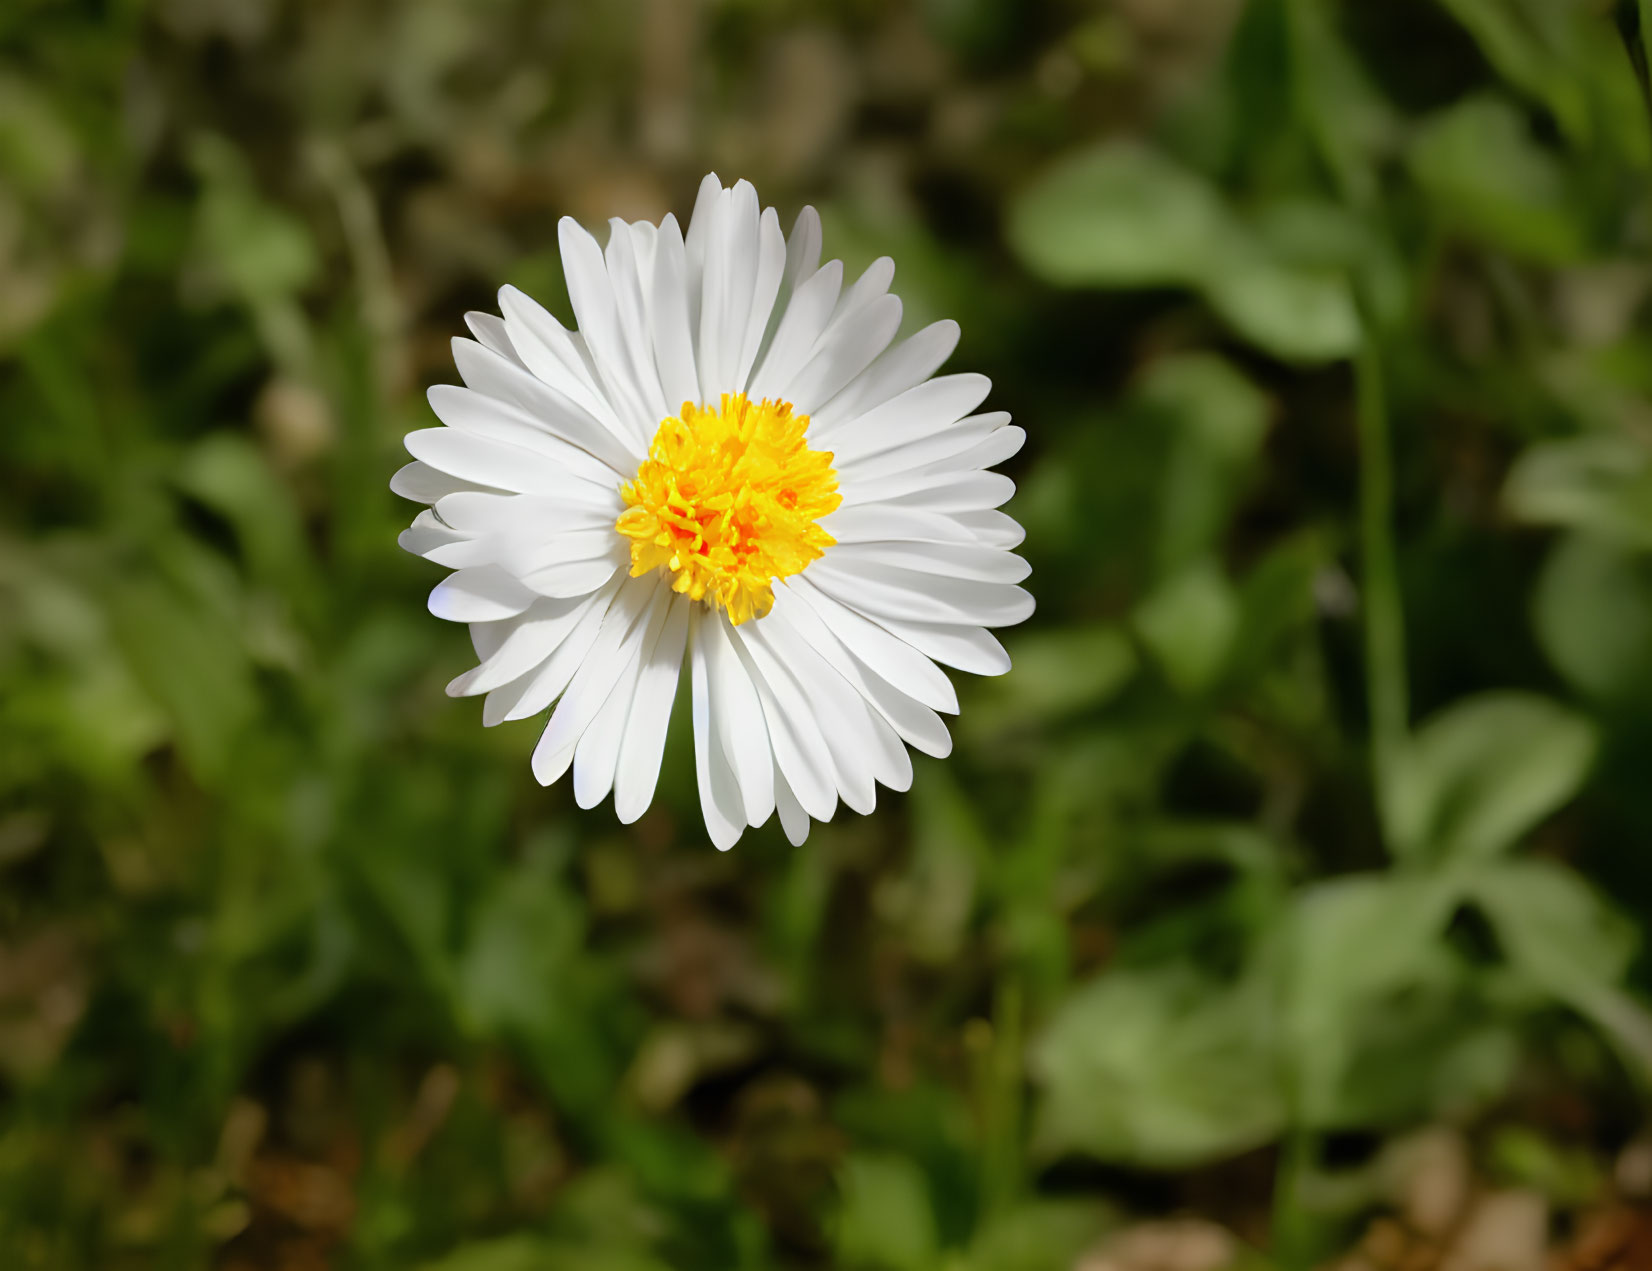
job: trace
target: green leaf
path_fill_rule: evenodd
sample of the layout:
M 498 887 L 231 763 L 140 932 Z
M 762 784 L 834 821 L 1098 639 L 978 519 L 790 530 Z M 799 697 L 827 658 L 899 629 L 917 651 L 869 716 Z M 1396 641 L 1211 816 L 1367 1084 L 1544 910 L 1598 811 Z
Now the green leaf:
M 1313 1124 L 1328 1128 L 1360 1123 L 1359 1112 L 1383 1104 L 1414 1112 L 1427 1105 L 1433 1086 L 1426 1069 L 1397 1074 L 1401 1085 L 1380 1091 L 1351 1077 L 1368 1044 L 1366 1022 L 1380 1017 L 1380 1039 L 1385 1042 L 1429 1024 L 1425 990 L 1450 972 L 1450 960 L 1441 940 L 1457 899 L 1453 885 L 1435 877 L 1397 874 L 1344 877 L 1310 885 L 1296 894 L 1288 929 L 1285 1021 L 1298 1078 L 1300 1111 Z M 1433 1036 L 1429 1050 L 1438 1055 L 1452 1038 Z M 1398 1010 L 1394 999 L 1409 994 L 1409 1011 Z
M 1045 1157 L 1075 1150 L 1103 1159 L 1160 1167 L 1180 1167 L 1241 1152 L 1272 1139 L 1283 1127 L 1285 1115 L 1267 984 L 1255 976 L 1231 986 L 1213 982 L 1182 965 L 1151 970 L 1116 970 L 1102 975 L 1066 999 L 1034 1048 L 1031 1066 L 1042 1093 L 1036 1121 L 1035 1146 Z
M 1283 360 L 1310 363 L 1349 357 L 1359 345 L 1361 327 L 1347 279 L 1338 273 L 1292 265 L 1259 251 L 1235 250 L 1217 261 L 1203 287 L 1210 305 L 1235 332 L 1259 348 Z
M 1544 860 L 1508 862 L 1479 875 L 1473 892 L 1493 926 L 1508 961 L 1526 979 L 1601 1028 L 1640 1069 L 1643 1078 L 1652 1074 L 1652 1013 L 1619 987 L 1639 943 L 1634 926 L 1614 910 L 1576 873 Z
M 1336 273 L 1295 265 L 1250 234 L 1232 215 L 1212 185 L 1159 151 L 1121 142 L 1067 157 L 1033 184 L 1012 206 L 1008 230 L 1011 246 L 1031 270 L 1052 283 L 1126 288 L 1181 285 L 1202 289 L 1214 309 L 1240 336 L 1281 359 L 1311 362 L 1346 356 L 1358 341 L 1358 322 L 1345 281 Z
M 1492 922 L 1507 960 L 1533 981 L 1566 1001 L 1586 997 L 1596 988 L 1617 983 L 1627 971 L 1637 943 L 1632 925 L 1617 913 L 1575 872 L 1545 860 L 1523 860 L 1502 863 L 1475 876 L 1473 893 Z
M 111 591 L 109 602 L 110 623 L 136 678 L 170 717 L 179 753 L 198 779 L 210 785 L 229 773 L 235 743 L 254 717 L 257 701 L 250 663 L 232 615 L 223 610 L 234 598 L 222 595 L 222 588 L 233 586 L 204 552 L 174 540 L 173 579 L 142 573 L 122 579 Z
M 1212 186 L 1159 151 L 1120 142 L 1066 157 L 1021 193 L 1011 206 L 1008 230 L 1010 244 L 1030 270 L 1058 284 L 1136 287 L 1195 282 L 1201 277 L 1228 234 L 1229 217 Z
M 1643 708 L 1652 701 L 1652 555 L 1584 532 L 1564 536 L 1552 549 L 1540 575 L 1533 597 L 1533 622 L 1539 642 L 1555 667 L 1579 690 L 1604 703 Z
M 1514 516 L 1529 523 L 1582 529 L 1629 546 L 1652 550 L 1652 450 L 1634 433 L 1614 432 L 1540 443 L 1526 448 L 1509 473 L 1503 492 L 1504 502 Z
M 548 1240 L 532 1235 L 512 1235 L 465 1245 L 437 1260 L 419 1264 L 419 1271 L 564 1271 L 570 1267 L 581 1271 L 666 1271 L 666 1265 L 652 1257 L 629 1250 Z
M 1146 424 L 1171 436 L 1170 450 L 1164 476 L 1157 565 L 1163 573 L 1173 573 L 1216 548 L 1254 458 L 1266 434 L 1271 405 L 1266 395 L 1228 361 L 1211 355 L 1189 354 L 1162 358 L 1149 367 L 1131 398 L 1130 409 L 1141 412 Z
M 903 944 L 917 960 L 936 965 L 950 965 L 960 954 L 974 907 L 982 863 L 990 858 L 991 848 L 981 828 L 977 811 L 944 770 L 936 770 L 913 791 L 915 821 L 911 862 L 902 874 L 886 879 L 878 899 L 881 920 L 899 932 Z
M 176 476 L 180 487 L 232 523 L 253 572 L 263 578 L 292 583 L 306 556 L 302 523 L 290 491 L 275 477 L 261 453 L 243 437 L 221 430 L 197 442 L 183 457 Z
M 306 224 L 280 207 L 261 199 L 242 155 L 222 138 L 202 134 L 193 140 L 190 158 L 204 185 L 198 227 L 204 251 L 228 284 L 249 301 L 258 302 L 284 297 L 305 287 L 317 274 L 319 265 Z
M 1008 677 L 971 684 L 970 698 L 957 725 L 973 738 L 983 738 L 1017 727 L 1053 724 L 1103 704 L 1115 697 L 1135 675 L 1139 660 L 1128 635 L 1112 624 L 1012 633 L 1006 641 L 1015 671 L 1012 683 Z
M 1586 719 L 1546 697 L 1522 692 L 1497 692 L 1466 699 L 1439 713 L 1417 730 L 1400 756 L 1385 813 L 1393 846 L 1401 855 L 1443 862 L 1490 857 L 1508 848 L 1577 793 L 1593 761 L 1597 746 L 1596 731 Z
M 499 876 L 495 888 L 482 899 L 472 919 L 473 937 L 459 964 L 457 992 L 465 1014 L 483 1034 L 513 1028 L 533 1032 L 561 1013 L 567 993 L 559 988 L 580 948 L 583 932 L 582 918 L 571 896 L 532 866 Z
M 1117 1216 L 1105 1207 L 1089 1201 L 1067 1200 L 1040 1200 L 1023 1203 L 989 1220 L 973 1241 L 957 1271 L 1069 1271 L 1080 1264 L 1081 1255 L 1119 1222 Z
M 1581 256 L 1584 242 L 1568 179 L 1558 160 L 1531 137 L 1522 113 L 1504 98 L 1483 95 L 1456 105 L 1427 121 L 1413 142 L 1410 157 L 1412 175 L 1433 202 L 1435 211 L 1447 225 L 1486 244 L 1544 263 L 1561 265 Z
M 1372 81 L 1335 22 L 1336 6 L 1319 3 L 1290 3 L 1287 16 L 1292 47 L 1291 71 L 1299 118 L 1316 139 L 1321 160 L 1331 169 L 1344 196 L 1361 205 L 1370 202 L 1377 193 L 1378 165 L 1387 152 L 1398 127 L 1395 112 Z
M 1566 5 L 1539 0 L 1442 0 L 1443 4 L 1474 37 L 1487 59 L 1507 81 L 1541 102 L 1577 141 L 1586 141 L 1591 127 L 1587 88 L 1555 48 L 1567 34 L 1560 28 L 1574 17 Z
M 548 1271 L 554 1264 L 551 1259 L 558 1251 L 542 1239 L 531 1236 L 508 1236 L 502 1238 L 468 1244 L 437 1260 L 421 1264 L 420 1271 Z
M 937 1263 L 938 1239 L 924 1175 L 909 1158 L 885 1153 L 858 1153 L 850 1155 L 839 1172 L 840 1205 L 832 1231 L 838 1265 L 848 1271 L 928 1271 Z
M 1172 685 L 1184 695 L 1195 696 L 1212 686 L 1221 673 L 1238 626 L 1239 608 L 1232 586 L 1215 561 L 1205 560 L 1190 566 L 1160 586 L 1137 607 L 1132 619 L 1138 635 Z

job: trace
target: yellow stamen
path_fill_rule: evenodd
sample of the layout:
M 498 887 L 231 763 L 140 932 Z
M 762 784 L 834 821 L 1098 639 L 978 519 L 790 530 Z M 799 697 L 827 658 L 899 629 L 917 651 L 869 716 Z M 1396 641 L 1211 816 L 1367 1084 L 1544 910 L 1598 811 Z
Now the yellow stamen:
M 719 405 L 704 408 L 685 401 L 680 415 L 662 420 L 635 480 L 621 488 L 627 507 L 615 524 L 620 533 L 631 539 L 632 577 L 666 566 L 673 574 L 672 589 L 726 611 L 734 625 L 768 614 L 774 602 L 772 582 L 798 573 L 836 541 L 816 523 L 841 504 L 832 452 L 812 450 L 804 440 L 810 417 L 794 414 L 791 403 L 769 399 L 754 404 L 743 394 L 723 394 Z

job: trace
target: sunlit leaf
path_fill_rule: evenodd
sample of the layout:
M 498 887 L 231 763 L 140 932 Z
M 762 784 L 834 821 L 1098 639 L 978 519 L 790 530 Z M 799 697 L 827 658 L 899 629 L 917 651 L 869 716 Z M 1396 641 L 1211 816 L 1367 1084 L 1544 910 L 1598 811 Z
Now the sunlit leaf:
M 888 1154 L 858 1153 L 844 1162 L 839 1179 L 841 1201 L 834 1225 L 834 1243 L 839 1267 L 868 1271 L 926 1271 L 935 1266 L 938 1242 L 924 1176 L 910 1159 Z
M 1066 157 L 1023 192 L 1013 206 L 1009 227 L 1010 242 L 1029 268 L 1054 283 L 1113 286 L 1149 286 L 1197 282 L 1223 247 L 1229 220 L 1216 192 L 1201 178 L 1156 150 L 1121 143 Z
M 1595 729 L 1586 719 L 1551 700 L 1532 693 L 1487 693 L 1457 703 L 1425 722 L 1410 740 L 1395 773 L 1386 814 L 1395 849 L 1404 855 L 1444 862 L 1487 857 L 1506 850 L 1578 792 L 1596 754 Z
M 1349 357 L 1359 344 L 1360 324 L 1347 281 L 1339 274 L 1296 267 L 1258 253 L 1239 250 L 1217 263 L 1205 285 L 1205 294 L 1218 314 L 1240 335 L 1263 350 L 1288 361 L 1315 362 Z
M 1633 433 L 1607 433 L 1538 443 L 1528 448 L 1511 469 L 1504 490 L 1504 501 L 1515 516 L 1533 523 L 1580 529 L 1643 549 L 1652 548 L 1652 449 Z
M 1476 880 L 1474 895 L 1489 917 L 1508 961 L 1530 981 L 1605 1030 L 1640 1067 L 1643 1076 L 1652 1072 L 1652 1012 L 1623 991 L 1619 983 L 1639 942 L 1632 927 L 1575 873 L 1545 861 L 1510 862 L 1482 873 Z
M 1172 684 L 1183 693 L 1196 694 L 1214 683 L 1222 668 L 1238 626 L 1238 602 L 1230 583 L 1215 562 L 1205 561 L 1192 565 L 1164 583 L 1137 608 L 1133 618 L 1137 633 Z
M 1652 556 L 1585 532 L 1564 536 L 1549 553 L 1532 599 L 1534 629 L 1546 655 L 1571 684 L 1598 700 L 1632 705 L 1652 701 Z
M 1242 1151 L 1271 1139 L 1284 1123 L 1285 1105 L 1268 993 L 1261 979 L 1230 986 L 1210 982 L 1186 967 L 1104 973 L 1065 1001 L 1033 1050 L 1033 1071 L 1042 1091 L 1035 1133 L 1038 1147 L 1045 1155 L 1079 1152 L 1107 1160 L 1173 1168 Z
M 1563 168 L 1557 158 L 1533 138 L 1521 113 L 1504 98 L 1484 95 L 1455 105 L 1427 122 L 1411 144 L 1410 165 L 1415 178 L 1432 201 L 1436 213 L 1447 225 L 1486 244 L 1545 263 L 1565 263 L 1581 256 L 1584 237 Z

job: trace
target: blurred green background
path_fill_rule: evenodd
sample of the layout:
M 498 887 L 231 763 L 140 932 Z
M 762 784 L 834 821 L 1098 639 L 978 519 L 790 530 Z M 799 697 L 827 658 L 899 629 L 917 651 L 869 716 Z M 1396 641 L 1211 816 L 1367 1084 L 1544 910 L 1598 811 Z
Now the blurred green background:
M 1652 922 L 1652 186 L 1640 0 L 4 0 L 0 34 L 0 1263 L 7 1268 L 426 1269 L 430 1271 L 1215 1271 L 1219 1268 L 1652 1267 L 1648 922 Z M 706 170 L 751 178 L 787 224 L 804 201 L 822 208 L 829 257 L 893 256 L 910 327 L 947 315 L 964 325 L 954 369 L 984 370 L 1030 440 L 1011 467 L 1039 604 L 1003 681 L 961 680 L 956 752 L 866 819 L 844 815 L 792 851 L 772 824 L 721 856 L 703 840 L 688 744 L 674 738 L 656 807 L 631 829 L 531 780 L 532 722 L 491 730 L 441 686 L 473 661 L 465 632 L 424 612 L 439 571 L 394 545 L 415 509 L 387 492 L 403 432 L 430 424 L 423 386 L 455 379 L 446 342 L 508 280 L 565 315 L 554 220 L 684 214 Z

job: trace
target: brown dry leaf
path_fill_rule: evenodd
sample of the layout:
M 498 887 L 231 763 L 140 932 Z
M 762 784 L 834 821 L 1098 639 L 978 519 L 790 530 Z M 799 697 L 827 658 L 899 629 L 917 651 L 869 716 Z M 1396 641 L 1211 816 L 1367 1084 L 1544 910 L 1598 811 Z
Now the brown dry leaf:
M 77 938 L 66 927 L 55 927 L 39 930 L 13 943 L 0 946 L 0 1070 L 14 1079 L 27 1079 L 42 1074 L 53 1064 L 84 1011 L 87 1000 L 87 974 Z
M 1394 1143 L 1384 1155 L 1383 1167 L 1388 1183 L 1388 1193 L 1411 1230 L 1442 1240 L 1461 1220 L 1470 1198 L 1472 1183 L 1469 1147 L 1461 1134 L 1447 1127 L 1432 1127 Z
M 704 1076 L 739 1066 L 757 1054 L 762 1038 L 755 1028 L 730 1021 L 710 1020 L 695 1022 L 667 1022 L 656 1027 L 645 1040 L 626 1079 L 626 1085 L 641 1107 L 657 1113 L 673 1106 Z
M 1441 1271 L 1544 1271 L 1548 1241 L 1549 1210 L 1547 1200 L 1538 1192 L 1520 1189 L 1488 1193 L 1477 1200 L 1440 1265 Z
M 1551 1271 L 1644 1271 L 1652 1266 L 1652 1210 L 1624 1206 L 1607 1209 L 1588 1216 L 1580 1223 L 1578 1235 L 1569 1248 L 1556 1254 L 1550 1261 Z
M 217 1168 L 229 1182 L 238 1187 L 245 1187 L 249 1167 L 258 1148 L 263 1141 L 269 1122 L 268 1113 L 264 1105 L 242 1096 L 234 1101 L 221 1129 L 216 1162 Z
M 341 1234 L 349 1228 L 355 1215 L 356 1204 L 351 1182 L 342 1172 L 328 1165 L 305 1161 L 289 1156 L 271 1154 L 253 1163 L 249 1180 L 249 1191 L 258 1207 L 269 1211 L 307 1231 L 318 1233 Z
M 400 1169 L 410 1165 L 448 1117 L 461 1086 L 461 1080 L 456 1067 L 447 1063 L 439 1063 L 429 1069 L 422 1080 L 406 1118 L 392 1130 L 385 1143 L 385 1156 Z
M 1212 1223 L 1194 1217 L 1138 1224 L 1108 1238 L 1098 1249 L 1082 1255 L 1073 1271 L 1221 1271 L 1232 1264 L 1238 1252 L 1238 1243 L 1228 1230 Z

